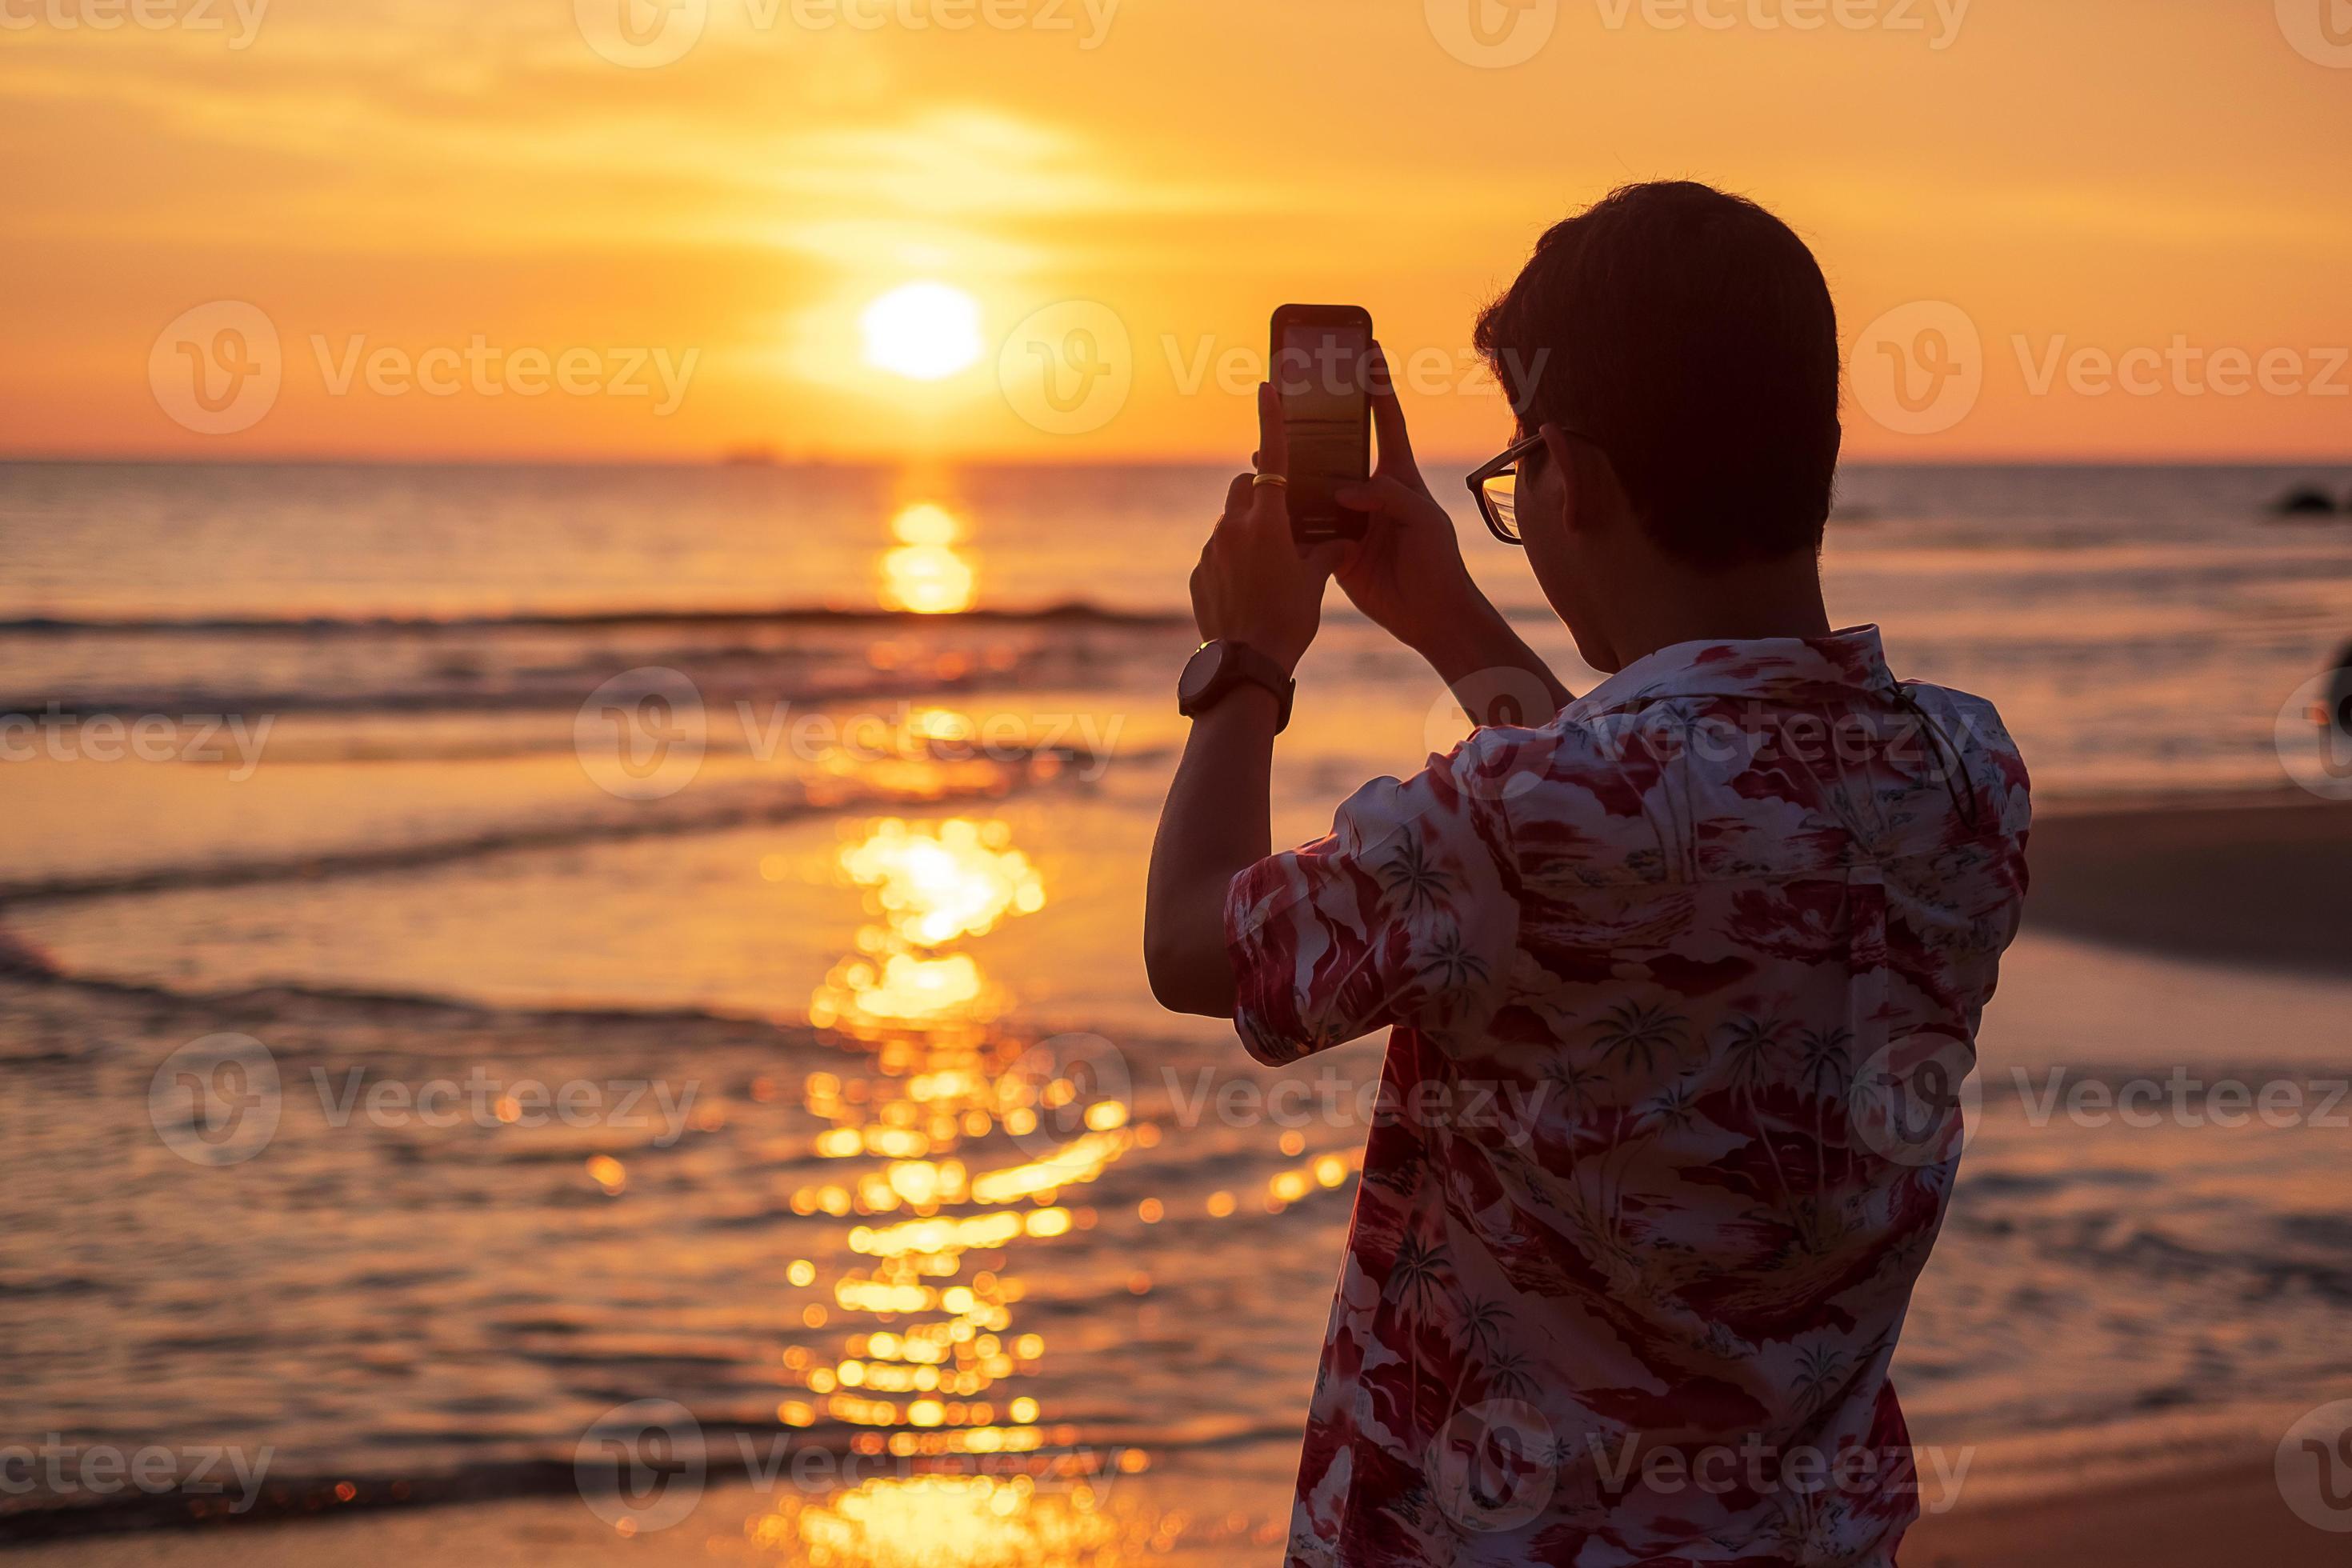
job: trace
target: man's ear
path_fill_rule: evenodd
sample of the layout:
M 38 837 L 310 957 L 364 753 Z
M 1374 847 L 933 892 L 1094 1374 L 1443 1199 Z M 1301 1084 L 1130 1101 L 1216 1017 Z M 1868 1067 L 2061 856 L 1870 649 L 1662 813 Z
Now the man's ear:
M 1545 443 L 1546 458 L 1558 479 L 1557 489 L 1560 497 L 1560 522 L 1565 531 L 1573 532 L 1591 525 L 1594 519 L 1581 504 L 1574 451 L 1567 436 L 1556 423 L 1545 422 L 1538 430 Z

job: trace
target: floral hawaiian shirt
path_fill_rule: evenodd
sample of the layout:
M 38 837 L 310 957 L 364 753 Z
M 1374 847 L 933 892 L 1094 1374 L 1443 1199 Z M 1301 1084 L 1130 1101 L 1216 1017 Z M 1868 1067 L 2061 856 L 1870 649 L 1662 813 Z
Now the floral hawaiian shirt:
M 1309 1416 L 1287 1553 L 1290 1564 L 1885 1564 L 1937 1480 L 1915 1456 L 1887 1372 L 1913 1288 L 1937 1233 L 1958 1167 L 1979 1020 L 2020 917 L 2030 811 L 2027 773 L 1990 703 L 1890 675 L 1873 626 L 1818 638 L 1681 644 L 1643 658 L 1538 729 L 1484 729 L 1411 781 L 1379 780 L 1345 803 L 1328 838 L 1261 862 L 1234 879 L 1226 910 L 1244 1044 L 1274 1065 L 1392 1026 L 1372 1131 Z

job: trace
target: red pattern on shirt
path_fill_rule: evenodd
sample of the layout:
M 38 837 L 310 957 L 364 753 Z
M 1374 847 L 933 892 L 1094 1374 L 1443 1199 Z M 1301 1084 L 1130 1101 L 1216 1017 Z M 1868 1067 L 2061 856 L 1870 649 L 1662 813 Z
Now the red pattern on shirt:
M 1886 1371 L 1914 1284 L 1939 1226 L 1960 1153 L 1958 1111 L 1915 1129 L 1879 1085 L 1945 1084 L 1972 1063 L 1975 1031 L 2022 900 L 2030 811 L 2026 771 L 1990 703 L 1934 687 L 1896 687 L 1868 626 L 1819 639 L 1681 645 L 1636 662 L 1538 730 L 1484 730 L 1410 782 L 1377 781 L 1342 806 L 1329 837 L 1259 863 L 1234 880 L 1227 910 L 1244 1044 L 1277 1064 L 1392 1025 L 1382 1086 L 1307 1426 L 1287 1560 L 1299 1564 L 1887 1563 L 1916 1510 L 1907 1435 Z

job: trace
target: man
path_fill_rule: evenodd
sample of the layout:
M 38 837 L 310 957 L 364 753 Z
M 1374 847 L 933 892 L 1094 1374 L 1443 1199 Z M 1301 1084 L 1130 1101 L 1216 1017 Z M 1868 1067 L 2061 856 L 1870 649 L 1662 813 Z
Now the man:
M 2319 744 L 2323 767 L 2328 778 L 2336 780 L 2352 779 L 2352 643 L 2347 643 L 2336 656 L 2321 704 L 2315 715 L 2320 731 Z
M 1252 1056 L 1273 1065 L 1391 1026 L 1382 1087 L 1309 1418 L 1288 1552 L 1291 1563 L 1890 1563 L 1922 1489 L 1887 1372 L 1911 1290 L 1937 1231 L 1960 1153 L 1959 1084 L 2026 887 L 2027 773 L 1989 703 L 1891 676 L 1874 627 L 1832 631 L 1817 570 L 1840 440 L 1834 307 L 1805 246 L 1761 208 L 1699 185 L 1629 187 L 1552 230 L 1477 332 L 1521 419 L 1517 443 L 1480 474 L 1489 530 L 1518 544 L 1602 684 L 1574 700 L 1471 583 L 1450 520 L 1421 480 L 1393 393 L 1376 392 L 1379 470 L 1348 502 L 1375 517 L 1361 544 L 1301 555 L 1286 528 L 1279 402 L 1262 387 L 1260 472 L 1237 478 L 1192 584 L 1204 648 L 1185 679 L 1192 728 L 1151 857 L 1146 958 L 1163 1005 L 1232 1019 Z M 1330 837 L 1288 854 L 1268 853 L 1271 750 L 1331 573 L 1362 612 L 1426 658 L 1473 714 L 1498 691 L 1539 692 L 1549 723 L 1483 729 L 1411 781 L 1379 780 L 1341 805 Z

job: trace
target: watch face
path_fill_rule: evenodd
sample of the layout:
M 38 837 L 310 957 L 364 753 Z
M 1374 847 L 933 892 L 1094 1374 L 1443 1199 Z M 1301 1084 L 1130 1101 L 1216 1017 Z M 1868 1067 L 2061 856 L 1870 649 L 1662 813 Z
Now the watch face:
M 1225 650 L 1224 644 L 1213 641 L 1202 647 L 1188 662 L 1180 679 L 1179 689 L 1180 710 L 1188 712 L 1212 693 L 1223 668 Z

